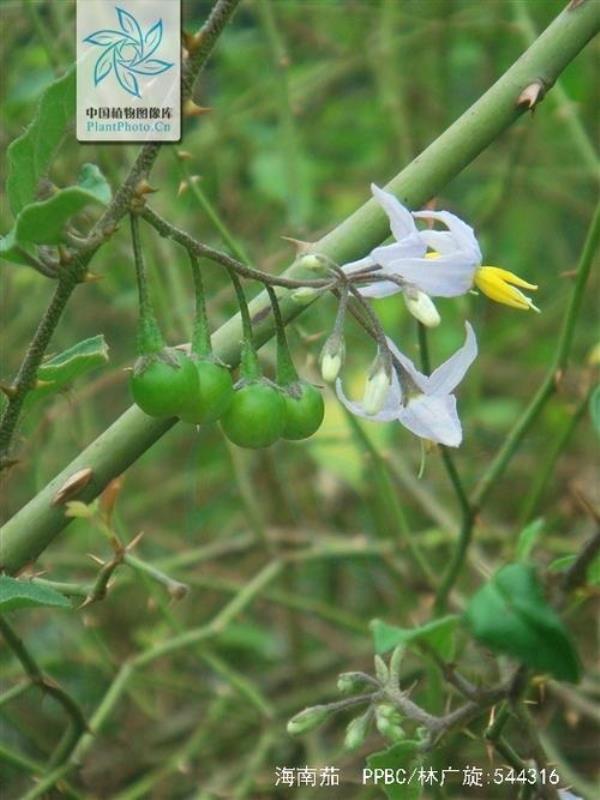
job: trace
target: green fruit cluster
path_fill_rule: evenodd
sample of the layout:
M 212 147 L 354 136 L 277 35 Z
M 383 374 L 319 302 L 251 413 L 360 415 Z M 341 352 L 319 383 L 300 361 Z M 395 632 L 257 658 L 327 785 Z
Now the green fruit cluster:
M 173 348 L 165 348 L 161 351 L 140 357 L 136 363 L 131 379 L 131 391 L 135 402 L 148 416 L 163 417 L 179 417 L 184 421 L 199 424 L 213 422 L 220 418 L 231 402 L 233 395 L 232 377 L 228 368 L 211 357 L 202 358 L 194 355 L 190 356 Z
M 180 417 L 185 423 L 204 424 L 220 420 L 223 431 L 232 442 L 243 448 L 261 448 L 269 446 L 280 438 L 288 440 L 300 440 L 312 436 L 321 425 L 324 414 L 324 404 L 320 391 L 309 383 L 299 380 L 285 386 L 278 386 L 263 377 L 252 380 L 243 379 L 234 387 L 229 369 L 213 357 L 189 356 L 179 350 L 165 348 L 158 352 L 143 356 L 136 362 L 131 379 L 131 390 L 135 403 L 148 415 L 156 417 Z

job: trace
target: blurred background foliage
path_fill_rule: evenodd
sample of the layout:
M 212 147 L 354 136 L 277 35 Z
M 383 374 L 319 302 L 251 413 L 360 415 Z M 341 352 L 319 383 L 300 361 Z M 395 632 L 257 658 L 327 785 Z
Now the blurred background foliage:
M 191 586 L 188 597 L 174 603 L 161 585 L 123 565 L 105 600 L 78 613 L 38 611 L 19 617 L 19 630 L 48 672 L 75 695 L 87 713 L 93 710 L 123 659 L 179 630 L 201 625 L 255 575 L 273 550 L 307 552 L 211 645 L 178 653 L 139 673 L 84 762 L 80 784 L 90 797 L 304 798 L 376 798 L 381 794 L 358 783 L 365 755 L 383 744 L 375 734 L 357 755 L 342 753 L 343 719 L 297 742 L 285 735 L 285 719 L 305 705 L 334 699 L 337 672 L 370 667 L 372 650 L 367 624 L 374 615 L 407 627 L 428 617 L 433 593 L 406 553 L 406 536 L 417 539 L 436 575 L 444 568 L 456 533 L 458 510 L 439 458 L 432 452 L 419 481 L 420 443 L 397 424 L 353 426 L 331 392 L 326 390 L 327 410 L 323 429 L 307 443 L 281 443 L 265 452 L 242 452 L 227 445 L 217 426 L 198 431 L 181 423 L 133 466 L 123 481 L 114 516 L 123 539 L 146 533 L 135 553 Z M 563 1 L 364 0 L 244 0 L 197 86 L 196 103 L 210 110 L 186 120 L 183 144 L 164 148 L 150 181 L 159 191 L 150 201 L 160 213 L 208 244 L 227 247 L 205 208 L 208 201 L 237 245 L 260 268 L 278 272 L 293 258 L 293 247 L 281 237 L 315 240 L 367 199 L 370 181 L 383 185 L 474 102 L 563 7 Z M 536 300 L 543 314 L 520 313 L 473 296 L 439 303 L 444 323 L 429 337 L 434 364 L 442 360 L 462 342 L 464 318 L 476 326 L 481 354 L 459 394 L 466 439 L 456 459 L 467 486 L 473 485 L 542 379 L 554 348 L 597 190 L 591 143 L 598 136 L 598 45 L 593 43 L 565 72 L 556 91 L 492 145 L 434 200 L 475 225 L 487 263 L 503 266 L 540 285 Z M 459 609 L 486 575 L 514 556 L 518 533 L 529 518 L 544 517 L 533 558 L 540 566 L 577 550 L 592 525 L 578 497 L 597 498 L 597 447 L 582 399 L 590 379 L 597 318 L 598 275 L 594 275 L 578 325 L 571 369 L 484 509 L 453 605 Z M 127 371 L 135 352 L 136 288 L 126 225 L 91 264 L 100 280 L 79 288 L 52 342 L 53 353 L 102 332 L 110 347 L 110 364 L 60 395 L 31 407 L 19 430 L 19 458 L 4 487 L 3 513 L 11 515 L 128 406 Z M 74 2 L 7 2 L 0 9 L 6 34 L 2 39 L 2 151 L 27 126 L 42 90 L 74 57 Z M 186 255 L 148 230 L 143 232 L 154 297 L 165 332 L 173 344 L 190 338 L 193 300 Z M 50 295 L 52 283 L 33 271 L 3 263 L 3 377 L 13 375 Z M 0 708 L 0 740 L 39 762 L 50 752 L 65 723 L 60 708 L 31 689 Z M 592 779 L 594 761 L 591 721 L 550 686 L 540 719 L 560 765 Z M 54 580 L 92 581 L 97 568 L 87 555 L 110 556 L 107 538 L 87 520 L 77 520 L 43 556 L 36 568 Z M 59 186 L 71 182 L 84 162 L 97 162 L 115 189 L 135 156 L 137 145 L 78 145 L 71 130 L 54 163 L 50 177 Z M 303 315 L 289 333 L 302 375 L 317 382 L 316 357 L 333 321 L 334 301 L 327 297 Z M 281 790 L 273 786 L 275 765 L 339 765 L 348 781 L 341 789 Z M 405 352 L 417 357 L 415 324 L 397 296 L 376 304 L 387 331 Z M 211 320 L 215 328 L 237 310 L 229 282 L 217 266 L 206 264 Z M 350 322 L 346 379 L 359 393 L 374 350 L 371 342 Z M 441 767 L 483 763 L 483 745 L 459 734 L 448 738 L 435 758 Z M 432 712 L 443 711 L 444 692 L 436 673 L 415 660 L 416 698 Z M 586 662 L 593 656 L 594 620 L 589 607 L 568 617 Z M 0 762 L 4 798 L 17 797 L 31 784 L 18 767 Z M 467 673 L 495 675 L 496 663 L 466 643 L 460 662 Z M 211 3 L 183 0 L 185 28 L 194 31 L 206 16 Z M 0 673 L 6 688 L 18 681 L 21 668 L 3 648 Z M 532 508 L 532 496 L 561 439 L 565 439 L 544 490 Z M 439 797 L 483 796 L 458 785 Z M 485 797 L 512 797 L 511 787 L 492 787 Z M 266 346 L 263 360 L 272 369 L 274 350 Z M 2 231 L 13 224 L 3 203 Z M 597 672 L 586 688 L 600 692 Z

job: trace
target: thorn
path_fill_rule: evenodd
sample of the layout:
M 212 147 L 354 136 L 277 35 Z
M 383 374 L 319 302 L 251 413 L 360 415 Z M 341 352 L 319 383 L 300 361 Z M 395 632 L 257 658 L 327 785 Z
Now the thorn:
M 102 559 L 95 555 L 91 553 L 89 553 L 85 554 L 97 564 L 102 567 L 106 564 L 105 563 Z
M 107 524 L 110 526 L 113 510 L 121 491 L 124 479 L 122 475 L 110 481 L 100 496 L 99 505 L 101 514 Z M 126 369 L 131 370 L 131 368 Z
M 281 236 L 280 238 L 293 244 L 296 248 L 297 257 L 312 251 L 315 243 L 308 242 L 291 237 L 285 236 Z
M 37 378 L 33 388 L 36 389 L 41 389 L 52 386 L 55 382 L 53 381 L 45 381 Z
M 85 283 L 94 283 L 99 281 L 103 279 L 103 276 L 97 274 L 89 271 L 84 275 L 82 282 Z
M 189 188 L 189 183 L 187 180 L 183 179 L 180 183 L 177 192 L 177 197 L 179 197 L 185 193 Z
M 203 36 L 201 31 L 195 34 L 191 34 L 185 31 L 182 31 L 182 38 L 185 50 L 187 51 L 189 55 L 194 55 L 199 48 L 202 42 Z
M 59 244 L 58 246 L 59 264 L 62 266 L 66 266 L 72 263 L 73 257 L 69 250 L 64 247 L 63 245 Z
M 571 1 L 568 7 L 567 6 L 567 11 L 573 11 L 585 2 L 585 0 L 571 0 Z
M 124 547 L 125 553 L 132 551 L 139 543 L 145 535 L 145 531 L 141 531 Z
M 204 107 L 196 104 L 193 100 L 189 99 L 185 101 L 183 108 L 183 117 L 189 118 L 201 116 L 213 110 L 209 107 Z
M 529 109 L 531 110 L 542 101 L 545 93 L 544 85 L 541 80 L 534 81 L 525 88 L 518 97 L 516 105 L 521 106 L 525 105 Z
M 181 160 L 189 160 L 192 158 L 192 154 L 188 151 L 184 150 L 178 150 L 176 153 L 177 157 Z
M 119 226 L 116 222 L 108 225 L 103 228 L 102 233 L 103 237 L 107 239 L 113 235 L 119 228 Z
M 158 190 L 150 185 L 146 178 L 142 178 L 136 186 L 134 191 L 134 195 L 142 199 L 146 194 L 151 194 L 157 192 Z
M 2 383 L 0 383 L 0 391 L 10 400 L 17 396 L 17 391 L 15 387 Z
M 93 472 L 91 468 L 87 467 L 78 471 L 71 476 L 55 494 L 51 502 L 52 506 L 62 505 L 79 493 L 85 488 L 92 478 Z

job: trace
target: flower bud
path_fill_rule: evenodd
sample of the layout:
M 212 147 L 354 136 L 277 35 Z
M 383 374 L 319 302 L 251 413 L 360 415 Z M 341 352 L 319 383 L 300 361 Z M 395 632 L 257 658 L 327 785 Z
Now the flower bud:
M 375 673 L 378 681 L 383 685 L 387 684 L 389 680 L 389 672 L 387 666 L 384 661 L 377 653 L 374 657 L 374 661 Z
M 371 716 L 370 709 L 368 711 L 351 721 L 347 726 L 344 744 L 345 749 L 350 750 L 354 750 L 361 746 L 367 737 Z
M 310 287 L 301 287 L 291 292 L 291 299 L 296 302 L 302 305 L 306 305 L 313 301 L 320 293 L 317 289 Z
M 340 692 L 344 694 L 351 694 L 363 690 L 376 688 L 368 676 L 360 672 L 346 672 L 339 675 L 337 683 L 337 687 Z
M 299 266 L 312 271 L 322 271 L 325 267 L 323 260 L 317 255 L 310 253 L 301 257 L 298 262 Z
M 425 293 L 419 290 L 408 288 L 404 291 L 404 299 L 409 312 L 419 321 L 424 325 L 428 327 L 435 327 L 440 324 L 441 318 L 431 298 Z
M 323 380 L 329 383 L 334 382 L 338 376 L 343 363 L 345 352 L 345 347 L 343 339 L 334 332 L 326 342 L 321 353 L 320 359 L 321 371 Z
M 390 704 L 379 704 L 376 709 L 376 726 L 380 734 L 392 742 L 396 742 L 406 738 L 405 732 L 400 725 L 402 718 L 396 708 Z
M 328 717 L 331 713 L 330 707 L 323 705 L 310 707 L 300 712 L 288 721 L 287 726 L 287 732 L 291 735 L 300 735 L 309 732 L 322 724 Z
M 370 415 L 376 415 L 383 409 L 391 386 L 391 378 L 388 370 L 384 365 L 380 357 L 378 356 L 367 380 L 364 393 L 362 405 L 366 413 Z

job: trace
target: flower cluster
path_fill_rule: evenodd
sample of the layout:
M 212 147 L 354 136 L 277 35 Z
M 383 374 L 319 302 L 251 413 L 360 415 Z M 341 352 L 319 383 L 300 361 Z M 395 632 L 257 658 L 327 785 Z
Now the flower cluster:
M 344 265 L 340 270 L 361 298 L 382 298 L 401 292 L 409 312 L 427 327 L 440 325 L 441 318 L 431 297 L 459 297 L 476 288 L 495 301 L 518 309 L 539 311 L 522 289 L 534 290 L 538 288 L 505 269 L 482 265 L 482 253 L 472 228 L 449 211 L 425 210 L 410 213 L 393 194 L 372 185 L 373 196 L 388 216 L 394 243 L 377 247 L 365 258 Z M 421 373 L 387 336 L 379 342 L 379 352 L 368 379 L 362 404 L 346 398 L 338 375 L 344 355 L 341 349 L 335 376 L 328 367 L 326 378 L 335 381 L 336 391 L 342 403 L 355 414 L 377 422 L 397 420 L 417 436 L 443 445 L 455 447 L 462 442 L 462 428 L 457 412 L 454 391 L 477 355 L 477 343 L 473 329 L 467 321 L 465 344 L 430 375 Z M 417 220 L 442 223 L 444 230 L 417 227 Z M 332 354 L 328 351 L 326 366 L 330 367 Z

